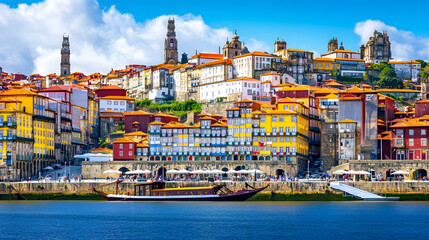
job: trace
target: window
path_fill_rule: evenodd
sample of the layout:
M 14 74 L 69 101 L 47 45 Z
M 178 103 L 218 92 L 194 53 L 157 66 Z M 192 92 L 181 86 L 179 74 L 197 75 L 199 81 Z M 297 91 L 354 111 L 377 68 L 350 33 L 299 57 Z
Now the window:
M 414 146 L 414 140 L 415 139 L 411 138 L 409 140 L 409 146 Z
M 280 117 L 279 118 L 279 122 L 284 122 L 284 117 L 282 116 Z
M 409 135 L 414 135 L 414 130 L 413 129 L 409 129 Z
M 123 149 L 123 144 L 120 144 L 119 147 L 121 149 Z
M 403 136 L 403 129 L 399 129 L 396 131 L 396 135 L 399 136 Z
M 292 116 L 291 118 L 291 122 L 296 122 L 297 121 L 297 117 L 296 116 Z
M 421 135 L 426 135 L 426 129 L 421 129 Z
M 427 146 L 427 139 L 425 138 L 421 138 L 421 146 Z
M 133 148 L 133 144 L 131 142 L 129 145 L 130 150 L 131 149 Z
M 112 105 L 112 101 L 107 101 L 107 105 Z

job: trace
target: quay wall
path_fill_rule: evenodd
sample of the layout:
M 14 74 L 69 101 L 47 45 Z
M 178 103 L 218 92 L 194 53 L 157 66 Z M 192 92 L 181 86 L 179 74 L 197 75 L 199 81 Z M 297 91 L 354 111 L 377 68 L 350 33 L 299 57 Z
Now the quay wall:
M 22 194 L 31 193 L 44 193 L 85 194 L 92 193 L 92 187 L 96 188 L 106 184 L 106 181 L 91 182 L 78 182 L 62 183 L 54 182 L 40 183 L 36 182 L 6 183 L 0 183 L 0 194 L 9 194 L 11 190 L 11 186 Z M 355 187 L 375 193 L 388 194 L 429 194 L 429 182 L 355 182 Z M 300 194 L 319 194 L 340 193 L 331 189 L 327 182 L 270 182 L 270 186 L 261 193 L 282 193 L 289 194 L 293 193 Z M 190 187 L 209 186 L 208 182 L 167 182 L 166 187 Z M 119 184 L 119 192 L 124 193 L 133 192 L 132 182 L 124 182 Z M 227 187 L 232 190 L 238 190 L 245 187 L 245 182 L 225 182 Z M 113 184 L 99 188 L 101 190 L 108 193 L 114 193 L 116 189 L 116 184 Z M 255 187 L 264 187 L 268 182 L 249 182 L 249 184 Z M 16 193 L 14 190 L 12 193 Z

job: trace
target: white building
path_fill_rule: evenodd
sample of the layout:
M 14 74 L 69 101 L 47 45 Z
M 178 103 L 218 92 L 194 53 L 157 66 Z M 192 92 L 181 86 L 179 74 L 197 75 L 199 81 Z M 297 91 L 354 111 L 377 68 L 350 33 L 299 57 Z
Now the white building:
M 224 59 L 220 60 L 214 61 L 211 62 L 196 66 L 196 67 L 199 71 L 198 70 L 199 76 L 199 84 L 201 85 L 219 82 L 222 82 L 233 78 L 233 71 L 232 60 L 230 59 Z
M 421 65 L 418 61 L 411 60 L 406 62 L 404 61 L 393 61 L 389 62 L 395 70 L 398 78 L 404 79 L 411 80 L 415 83 L 417 81 L 421 71 Z
M 132 98 L 125 96 L 106 96 L 104 97 L 100 97 L 99 100 L 99 111 L 103 111 L 110 110 L 118 112 L 133 111 L 134 111 L 135 105 L 135 100 Z
M 246 99 L 252 100 L 252 95 L 261 95 L 261 84 L 260 80 L 249 78 L 238 78 L 236 79 L 232 79 L 221 82 L 200 85 L 200 101 L 205 102 L 215 101 L 218 98 L 227 98 L 228 101 L 234 101 Z
M 280 57 L 271 54 L 260 52 L 253 52 L 251 53 L 245 54 L 234 57 L 232 63 L 234 67 L 235 71 L 236 77 L 241 78 L 254 78 L 255 71 L 270 68 L 272 60 Z

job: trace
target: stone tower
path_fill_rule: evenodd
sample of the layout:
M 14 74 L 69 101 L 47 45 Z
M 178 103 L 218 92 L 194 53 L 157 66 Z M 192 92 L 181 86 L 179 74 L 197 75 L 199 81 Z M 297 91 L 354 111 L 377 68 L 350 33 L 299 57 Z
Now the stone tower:
M 237 36 L 237 31 L 235 31 L 235 35 L 233 37 L 231 42 L 227 41 L 223 48 L 223 57 L 224 59 L 229 58 L 233 58 L 233 57 L 241 55 L 242 47 L 242 43 L 238 40 L 239 38 L 238 34 Z
M 334 51 L 338 49 L 338 42 L 336 38 L 332 38 L 328 43 L 328 52 L 330 52 Z
M 286 49 L 287 43 L 286 45 L 286 41 L 283 40 L 283 38 L 281 42 L 278 37 L 277 40 L 274 44 L 274 52 L 276 52 L 280 50 Z
M 70 67 L 70 47 L 69 36 L 67 35 L 63 35 L 63 39 L 61 51 L 61 55 L 60 72 L 60 76 L 67 76 L 71 74 Z
M 389 38 L 386 31 L 382 33 L 375 30 L 373 34 L 369 39 L 365 46 L 363 56 L 366 63 L 373 63 L 377 64 L 384 61 L 389 62 L 391 58 L 391 44 Z
M 169 19 L 168 22 L 167 33 L 164 46 L 164 63 L 167 64 L 177 64 L 178 62 L 178 50 L 176 37 L 175 28 L 175 23 L 174 19 Z

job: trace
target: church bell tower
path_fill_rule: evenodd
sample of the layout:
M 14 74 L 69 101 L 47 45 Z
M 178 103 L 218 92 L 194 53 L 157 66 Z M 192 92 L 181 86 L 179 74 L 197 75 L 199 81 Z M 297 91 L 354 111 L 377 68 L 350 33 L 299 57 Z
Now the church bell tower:
M 70 49 L 69 36 L 67 35 L 63 35 L 63 39 L 61 51 L 61 55 L 60 72 L 60 76 L 67 76 L 71 74 L 70 69 Z
M 164 63 L 167 64 L 173 64 L 173 65 L 178 63 L 178 51 L 176 35 L 175 30 L 175 23 L 174 19 L 169 19 L 168 22 L 168 28 L 166 37 L 164 45 Z

